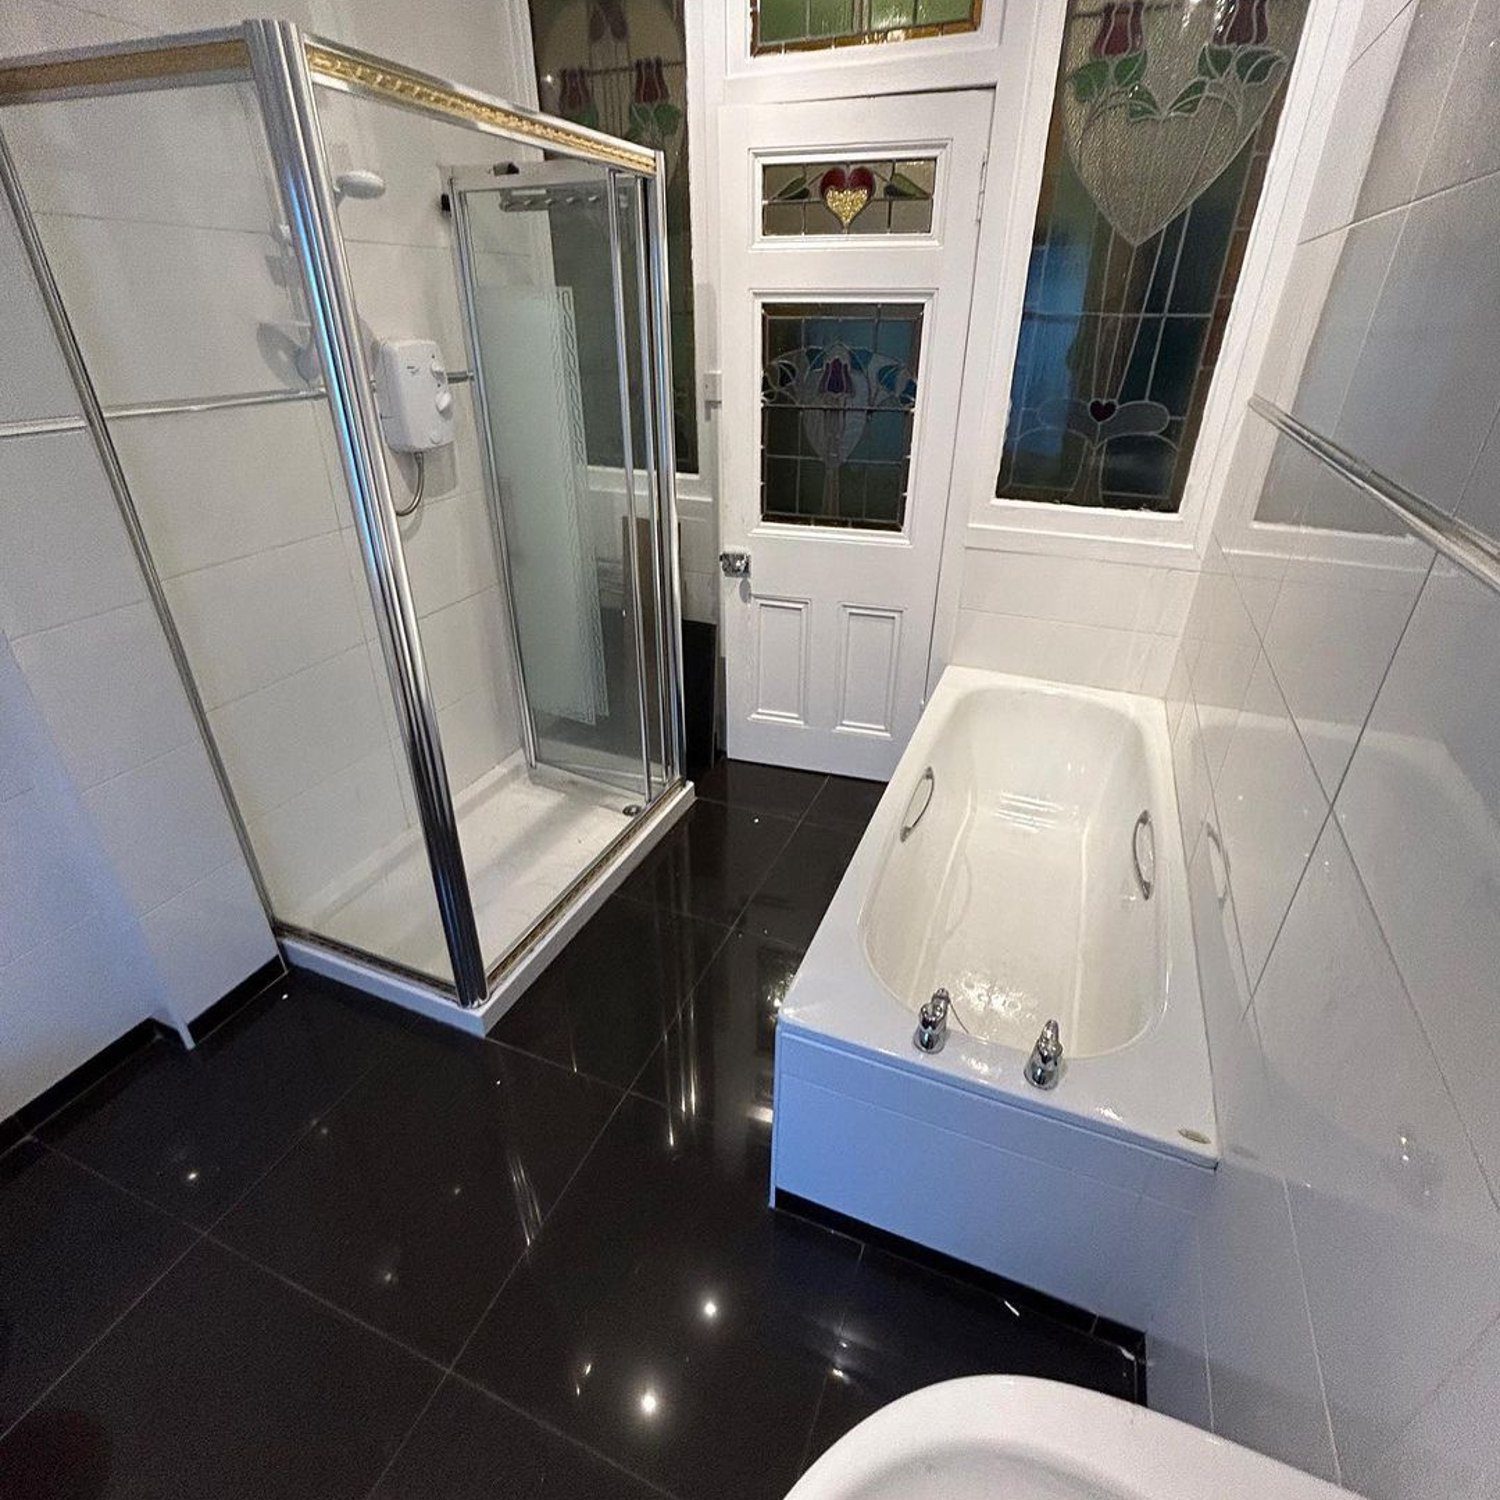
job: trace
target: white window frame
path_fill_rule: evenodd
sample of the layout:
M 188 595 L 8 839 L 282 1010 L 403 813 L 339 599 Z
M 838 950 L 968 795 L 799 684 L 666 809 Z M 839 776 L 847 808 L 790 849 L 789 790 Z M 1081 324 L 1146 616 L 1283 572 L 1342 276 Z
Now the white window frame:
M 1010 405 L 1011 388 L 1068 0 L 1039 0 L 1034 6 L 1011 6 L 996 84 L 999 98 L 1019 99 L 1019 109 L 995 109 L 977 263 L 999 267 L 998 276 L 978 278 L 970 334 L 951 515 L 959 546 L 1183 566 L 1201 556 L 1222 471 L 1270 329 L 1256 312 L 1269 288 L 1278 290 L 1296 244 L 1283 222 L 1338 10 L 1354 9 L 1335 0 L 1311 0 L 1223 345 L 1213 375 L 1181 505 L 1175 514 L 1079 507 L 995 496 Z
M 1007 14 L 1025 10 L 1035 0 L 986 0 L 977 30 L 902 42 L 881 42 L 760 54 L 752 54 L 749 0 L 708 0 L 697 8 L 709 13 L 703 19 L 706 55 L 722 60 L 717 71 L 724 85 L 724 102 L 738 104 L 771 103 L 907 93 L 950 88 L 988 87 L 994 84 L 996 54 Z

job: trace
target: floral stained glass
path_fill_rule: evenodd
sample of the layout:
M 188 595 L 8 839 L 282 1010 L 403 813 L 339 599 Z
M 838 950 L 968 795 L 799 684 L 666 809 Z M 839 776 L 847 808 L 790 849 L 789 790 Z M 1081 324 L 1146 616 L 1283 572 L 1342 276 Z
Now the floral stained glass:
M 762 172 L 762 232 L 768 236 L 931 233 L 937 158 L 928 157 L 905 160 L 876 159 L 842 162 L 801 162 L 763 165 Z
M 1002 497 L 1118 509 L 1177 510 L 1254 216 L 1307 4 L 1297 0 L 1072 0 L 1066 26 L 1012 384 L 1010 412 L 996 493 Z
M 922 304 L 769 303 L 762 306 L 763 377 L 762 398 L 761 516 L 764 521 L 896 531 L 904 526 L 923 313 Z
M 667 168 L 666 209 L 677 467 L 687 473 L 698 470 L 693 291 L 686 104 L 686 54 L 683 14 L 685 0 L 529 0 L 540 101 L 543 110 L 663 152 Z M 612 339 L 613 328 L 599 324 Z
M 835 46 L 913 40 L 977 30 L 981 18 L 982 0 L 750 0 L 753 53 L 822 49 Z

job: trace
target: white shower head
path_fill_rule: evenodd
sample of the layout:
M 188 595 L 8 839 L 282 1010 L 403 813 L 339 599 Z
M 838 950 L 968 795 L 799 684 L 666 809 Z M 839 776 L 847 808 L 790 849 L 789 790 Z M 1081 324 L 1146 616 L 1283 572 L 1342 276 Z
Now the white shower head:
M 335 197 L 339 200 L 346 198 L 369 200 L 381 197 L 387 188 L 384 178 L 374 171 L 354 169 L 340 173 L 334 180 Z

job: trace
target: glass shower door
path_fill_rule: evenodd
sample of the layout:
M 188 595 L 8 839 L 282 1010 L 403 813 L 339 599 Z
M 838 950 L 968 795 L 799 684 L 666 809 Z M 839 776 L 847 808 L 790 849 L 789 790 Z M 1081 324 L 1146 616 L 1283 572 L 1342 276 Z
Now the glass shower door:
M 652 548 L 645 431 L 639 388 L 638 300 L 633 291 L 637 218 L 623 211 L 615 172 L 593 164 L 560 160 L 453 174 L 452 193 L 469 323 L 472 366 L 514 616 L 519 673 L 532 764 L 617 788 L 632 806 L 645 806 L 662 783 L 651 775 L 650 732 L 658 693 L 651 624 Z

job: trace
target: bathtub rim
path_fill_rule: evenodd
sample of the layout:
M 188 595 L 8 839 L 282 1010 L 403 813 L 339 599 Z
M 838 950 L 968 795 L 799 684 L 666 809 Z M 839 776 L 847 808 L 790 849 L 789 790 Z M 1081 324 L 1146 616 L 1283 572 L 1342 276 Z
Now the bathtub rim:
M 1150 697 L 1022 677 L 973 667 L 949 666 L 945 670 L 837 888 L 780 1009 L 777 1029 L 871 1056 L 916 1075 L 1207 1168 L 1217 1167 L 1220 1153 L 1207 1038 L 1191 929 L 1187 882 L 1164 701 Z M 1083 699 L 1124 714 L 1140 728 L 1146 749 L 1153 819 L 1159 829 L 1157 898 L 1165 903 L 1167 991 L 1156 1015 L 1131 1043 L 1098 1056 L 1068 1060 L 1056 1088 L 1044 1092 L 1027 1084 L 1020 1073 L 1025 1054 L 1001 1043 L 976 1040 L 952 1026 L 942 1052 L 924 1055 L 913 1046 L 914 1013 L 887 988 L 866 957 L 860 918 L 921 771 L 930 759 L 929 748 L 959 700 L 975 692 L 995 690 Z M 1183 1128 L 1200 1131 L 1206 1143 L 1184 1138 Z

